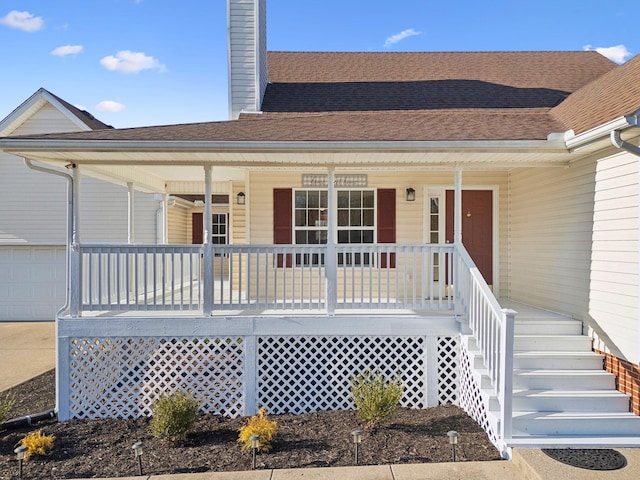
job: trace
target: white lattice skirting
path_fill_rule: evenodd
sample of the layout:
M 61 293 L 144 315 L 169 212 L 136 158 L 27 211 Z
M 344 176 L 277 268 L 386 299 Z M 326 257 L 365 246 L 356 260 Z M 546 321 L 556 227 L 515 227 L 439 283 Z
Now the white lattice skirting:
M 354 408 L 349 393 L 350 377 L 367 369 L 377 370 L 390 377 L 400 374 L 405 388 L 401 404 L 410 408 L 423 408 L 445 403 L 458 403 L 460 372 L 459 337 L 401 336 L 313 336 L 251 335 L 247 336 L 186 337 L 103 337 L 68 338 L 68 361 L 58 365 L 64 367 L 59 373 L 59 408 L 62 418 L 132 418 L 151 415 L 151 404 L 162 394 L 182 390 L 198 398 L 202 403 L 202 411 L 231 417 L 254 414 L 258 407 L 265 406 L 270 413 L 295 413 Z
M 490 441 L 499 448 L 498 443 L 498 435 L 488 418 L 487 406 L 482 398 L 479 380 L 474 374 L 472 370 L 471 357 L 463 342 L 459 340 L 458 344 L 460 351 L 460 364 L 461 380 L 459 392 L 459 404 L 471 418 L 473 418 L 487 434 Z

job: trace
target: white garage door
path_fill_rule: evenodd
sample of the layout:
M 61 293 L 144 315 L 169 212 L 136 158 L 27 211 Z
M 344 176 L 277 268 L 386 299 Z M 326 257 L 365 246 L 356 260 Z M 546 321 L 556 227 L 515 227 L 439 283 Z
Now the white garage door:
M 37 246 L 0 246 L 0 321 L 37 320 L 54 320 L 56 311 L 65 303 L 65 247 Z

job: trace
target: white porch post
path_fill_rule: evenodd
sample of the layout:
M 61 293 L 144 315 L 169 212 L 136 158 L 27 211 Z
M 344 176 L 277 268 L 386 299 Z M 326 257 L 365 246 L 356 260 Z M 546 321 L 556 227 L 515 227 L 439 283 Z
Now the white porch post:
M 211 317 L 213 308 L 213 275 L 214 261 L 211 240 L 211 223 L 212 207 L 211 202 L 212 190 L 211 186 L 212 174 L 212 169 L 211 165 L 204 166 L 205 182 L 205 202 L 203 218 L 203 259 L 204 263 L 203 294 L 203 314 Z
M 72 167 L 73 177 L 73 184 L 71 214 L 70 263 L 70 315 L 78 318 L 81 314 L 81 303 L 82 299 L 81 284 L 82 258 L 79 250 L 80 238 L 80 211 L 80 174 L 79 169 L 75 163 Z
M 168 221 L 169 199 L 169 193 L 164 193 L 162 197 L 163 198 L 162 203 L 162 229 L 161 244 L 168 244 Z
M 336 219 L 335 210 L 335 171 L 334 167 L 328 167 L 328 185 L 327 208 L 327 246 L 325 262 L 326 306 L 328 315 L 334 316 L 337 300 L 337 260 L 335 238 Z
M 454 243 L 457 244 L 462 242 L 462 170 L 458 167 L 455 171 L 454 198 Z
M 457 257 L 455 249 L 462 245 L 462 170 L 457 167 L 455 171 L 454 188 L 454 259 L 453 285 L 449 285 L 453 290 L 456 317 L 460 323 L 463 310 L 461 300 L 460 290 L 461 286 L 456 284 L 456 279 L 461 278 L 459 270 L 461 267 L 461 263 Z
M 134 182 L 127 182 L 128 196 L 128 234 L 127 243 L 131 244 L 135 242 L 135 197 Z
M 500 402 L 502 409 L 501 435 L 503 443 L 512 438 L 512 431 L 513 375 L 514 332 L 516 311 L 509 309 L 502 309 L 503 321 L 500 342 L 500 349 L 502 352 L 501 378 L 498 380 L 500 384 Z

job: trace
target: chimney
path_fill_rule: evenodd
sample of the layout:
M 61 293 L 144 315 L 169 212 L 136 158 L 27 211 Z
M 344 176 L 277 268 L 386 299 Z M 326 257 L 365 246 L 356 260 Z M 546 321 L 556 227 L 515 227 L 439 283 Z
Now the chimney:
M 262 100 L 267 83 L 266 16 L 266 0 L 228 0 L 228 34 L 229 110 L 231 119 L 237 119 L 240 113 L 258 113 L 261 109 Z

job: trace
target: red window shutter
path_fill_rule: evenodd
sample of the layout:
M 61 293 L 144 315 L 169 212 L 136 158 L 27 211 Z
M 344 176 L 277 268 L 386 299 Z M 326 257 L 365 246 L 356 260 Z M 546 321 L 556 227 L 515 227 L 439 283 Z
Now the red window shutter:
M 203 244 L 203 234 L 204 236 L 203 227 L 203 213 L 192 213 L 192 244 Z
M 292 207 L 292 189 L 273 189 L 273 210 L 274 244 L 292 244 Z M 277 266 L 281 268 L 284 264 L 282 255 L 277 255 Z M 287 255 L 286 264 L 289 268 L 292 264 L 292 260 L 291 255 Z
M 377 243 L 396 243 L 396 189 L 377 189 Z M 388 267 L 395 268 L 396 262 L 395 253 L 391 253 L 390 257 L 387 265 L 387 254 L 383 253 L 380 258 L 380 266 L 383 268 Z

